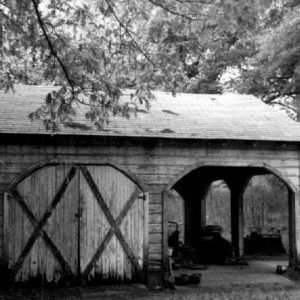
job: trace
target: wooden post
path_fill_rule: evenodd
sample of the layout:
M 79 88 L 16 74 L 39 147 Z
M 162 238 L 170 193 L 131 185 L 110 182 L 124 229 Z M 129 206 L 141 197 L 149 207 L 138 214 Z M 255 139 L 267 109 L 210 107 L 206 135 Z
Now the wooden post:
M 1 235 L 1 251 L 2 249 L 1 257 L 6 260 L 7 258 L 8 260 L 8 235 L 9 231 L 8 216 L 8 208 L 9 194 L 0 192 L 0 200 L 2 204 L 3 202 L 2 216 L 2 220 L 1 220 L 3 225 Z
M 231 190 L 231 227 L 232 243 L 233 253 L 234 257 L 238 257 L 242 255 L 243 255 L 243 247 L 244 227 L 243 204 L 243 199 L 242 194 L 239 188 L 239 187 L 234 186 Z
M 2 244 L 3 244 L 2 251 L 2 258 L 3 256 L 6 260 L 8 257 L 8 236 L 9 232 L 8 215 L 8 208 L 9 194 L 7 193 L 3 193 L 5 194 L 0 193 L 0 196 L 1 202 L 3 198 L 3 230 L 2 235 L 3 233 Z
M 206 194 L 202 196 L 203 197 L 199 200 L 201 201 L 200 204 L 200 209 L 201 217 L 200 221 L 201 227 L 202 228 L 206 226 L 206 201 L 207 191 Z
M 289 252 L 288 250 L 289 258 L 289 266 L 292 267 L 297 265 L 297 256 L 300 256 L 298 255 L 297 254 L 297 240 L 295 233 L 296 233 L 295 228 L 296 222 L 295 218 L 296 214 L 295 207 L 295 196 L 293 192 L 288 188 L 288 205 L 289 213 L 288 217 L 289 221 Z
M 291 199 L 292 207 L 292 214 L 290 218 L 291 220 L 291 225 L 293 237 L 292 236 L 293 246 L 292 244 L 293 249 L 292 249 L 294 254 L 293 265 L 298 268 L 300 265 L 300 200 L 299 193 L 295 194 L 293 194 L 290 196 L 292 200 Z
M 201 227 L 206 225 L 206 197 L 211 183 L 206 181 L 198 184 L 194 184 L 190 186 L 186 186 L 183 190 L 178 191 L 183 198 L 185 202 L 185 242 L 192 245 L 195 240 L 195 234 L 197 235 Z
M 291 252 L 290 257 L 290 264 L 293 269 L 298 269 L 300 264 L 300 196 L 299 187 L 296 191 L 292 191 L 289 187 L 288 189 L 289 213 L 289 236 L 290 244 L 289 242 Z M 296 86 L 296 90 L 297 94 L 296 95 L 298 101 L 297 120 L 299 122 L 300 114 L 300 61 L 297 66 Z M 298 145 L 298 161 L 300 161 L 300 148 Z
M 143 250 L 143 268 L 145 283 L 146 285 L 148 282 L 148 278 L 149 258 L 149 211 L 149 192 L 144 192 L 143 206 L 144 214 L 144 234 L 143 232 L 144 237 Z
M 206 200 L 209 189 L 211 185 L 211 182 L 207 183 L 206 183 L 201 191 L 200 198 L 200 210 L 201 216 L 200 223 L 202 228 L 206 226 Z
M 246 188 L 248 184 L 250 178 L 247 176 L 242 176 L 238 177 L 232 177 L 226 180 L 226 182 L 231 192 L 231 230 L 232 240 L 233 256 L 237 258 L 243 255 L 244 245 L 244 225 L 243 202 L 243 195 Z

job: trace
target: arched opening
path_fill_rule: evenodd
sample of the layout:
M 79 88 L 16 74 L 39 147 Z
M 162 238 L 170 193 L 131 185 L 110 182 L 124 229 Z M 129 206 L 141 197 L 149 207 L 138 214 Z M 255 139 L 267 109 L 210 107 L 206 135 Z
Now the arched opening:
M 178 234 L 178 242 L 182 243 L 183 245 L 185 242 L 185 226 L 186 228 L 185 221 L 186 218 L 185 213 L 185 202 L 183 198 L 181 196 L 176 190 L 172 189 L 169 194 L 166 205 L 166 211 L 168 223 L 168 237 L 171 237 L 177 230 Z
M 231 209 L 230 204 L 231 193 L 228 186 L 224 180 L 218 180 L 211 183 L 206 199 L 206 220 L 204 224 L 214 226 L 219 226 L 221 230 L 223 237 L 229 241 L 231 241 L 231 218 L 230 213 Z
M 272 260 L 287 261 L 290 252 L 289 243 L 289 205 L 288 201 L 289 193 L 287 186 L 277 177 L 272 174 L 268 175 L 260 175 L 252 177 L 244 193 L 243 201 L 244 203 L 244 254 L 249 259 L 264 259 L 268 258 Z
M 270 198 L 261 202 L 255 209 L 257 214 L 266 215 L 266 209 L 273 214 L 268 216 L 263 233 L 270 236 L 262 236 L 270 239 L 280 236 L 286 255 L 286 261 L 285 266 L 295 267 L 296 262 L 295 215 L 294 206 L 296 189 L 288 179 L 272 168 L 265 165 L 226 166 L 203 165 L 184 173 L 181 177 L 169 184 L 164 194 L 168 204 L 164 207 L 172 205 L 172 199 L 168 196 L 171 190 L 176 191 L 181 197 L 184 204 L 184 225 L 180 226 L 184 229 L 184 242 L 180 246 L 184 254 L 178 254 L 179 260 L 184 257 L 183 264 L 185 268 L 187 260 L 191 268 L 202 265 L 211 264 L 248 265 L 248 261 L 244 258 L 245 238 L 250 236 L 249 230 L 252 225 L 250 221 L 254 199 L 250 198 L 258 192 L 260 199 L 265 199 L 268 194 L 267 189 L 272 189 L 271 185 L 258 187 L 257 178 L 271 178 L 283 193 L 285 198 L 276 212 L 276 199 Z M 284 236 L 273 228 L 273 232 L 267 230 L 267 226 L 277 224 Z M 165 240 L 165 248 L 176 247 L 176 243 L 170 244 Z M 172 218 L 172 216 L 165 214 L 165 218 Z M 180 266 L 180 261 L 178 261 L 176 267 Z M 262 204 L 266 200 L 268 205 Z M 272 244 L 268 250 L 272 251 Z M 275 275 L 276 264 L 273 269 Z M 213 256 L 208 258 L 207 253 Z M 166 219 L 164 224 L 168 224 Z

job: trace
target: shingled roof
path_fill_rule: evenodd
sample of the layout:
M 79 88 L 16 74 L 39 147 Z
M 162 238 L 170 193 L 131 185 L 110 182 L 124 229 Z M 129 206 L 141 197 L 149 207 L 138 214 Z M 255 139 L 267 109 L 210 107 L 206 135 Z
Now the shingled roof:
M 80 113 L 74 120 L 74 124 L 63 125 L 61 129 L 57 134 L 64 135 L 107 136 L 158 137 L 163 138 L 214 139 L 282 141 L 300 141 L 300 124 L 292 120 L 283 113 L 265 104 L 257 98 L 249 95 L 229 94 L 217 95 L 195 94 L 177 94 L 175 98 L 169 93 L 155 92 L 156 99 L 151 102 L 151 108 L 149 112 L 143 112 L 128 119 L 119 117 L 113 118 L 103 131 L 98 130 Z M 45 95 L 53 88 L 44 86 L 17 86 L 15 93 L 8 93 L 0 92 L 0 134 L 28 134 L 49 135 L 53 132 L 47 132 L 40 121 L 31 122 L 28 117 L 28 113 L 39 107 L 43 103 Z M 83 126 L 71 126 L 75 124 Z M 129 97 L 125 93 L 124 97 Z

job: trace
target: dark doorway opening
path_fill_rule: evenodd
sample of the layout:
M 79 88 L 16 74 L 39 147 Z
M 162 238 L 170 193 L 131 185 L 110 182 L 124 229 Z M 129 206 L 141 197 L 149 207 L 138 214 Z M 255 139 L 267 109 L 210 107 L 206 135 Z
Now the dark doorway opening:
M 165 218 L 168 218 L 168 242 L 169 255 L 172 251 L 175 268 L 188 265 L 192 267 L 210 264 L 235 264 L 248 265 L 248 260 L 258 259 L 267 254 L 274 257 L 280 255 L 280 264 L 284 263 L 283 268 L 295 265 L 295 245 L 294 222 L 295 218 L 293 209 L 295 196 L 291 186 L 284 179 L 267 167 L 203 166 L 189 172 L 172 185 L 167 192 Z M 255 245 L 261 253 L 249 253 L 249 242 Z M 172 232 L 179 231 L 177 235 L 170 239 Z M 256 233 L 257 240 L 253 239 Z M 172 207 L 171 211 L 168 207 Z
M 275 257 L 284 259 L 288 259 L 289 251 L 289 225 L 288 196 L 289 194 L 288 189 L 284 183 L 274 175 L 270 174 L 271 175 L 255 176 L 250 180 L 243 197 L 244 205 L 244 255 L 246 255 L 253 259 L 269 257 L 274 259 Z

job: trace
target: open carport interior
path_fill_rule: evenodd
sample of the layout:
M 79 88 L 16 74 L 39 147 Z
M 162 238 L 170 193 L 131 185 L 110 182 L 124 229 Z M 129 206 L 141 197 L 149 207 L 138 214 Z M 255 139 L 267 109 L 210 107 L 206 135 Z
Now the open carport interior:
M 183 253 L 179 259 L 184 260 L 183 266 L 190 262 L 197 264 L 201 264 L 218 263 L 223 264 L 228 261 L 247 263 L 242 257 L 244 257 L 244 249 L 246 240 L 249 239 L 249 233 L 245 229 L 245 202 L 243 197 L 251 179 L 256 176 L 270 175 L 272 172 L 266 168 L 258 167 L 230 167 L 208 166 L 197 168 L 181 178 L 172 188 L 172 193 L 177 195 L 177 197 L 168 197 L 168 204 L 172 207 L 172 200 L 178 197 L 182 199 L 182 209 L 183 215 L 178 221 L 178 226 L 169 221 L 168 246 L 174 247 L 174 239 L 170 238 L 174 230 L 182 231 L 178 237 L 184 245 Z M 230 227 L 227 231 L 226 239 L 222 237 L 221 224 L 223 218 L 220 217 L 220 227 L 207 223 L 207 213 L 208 199 L 207 195 L 214 182 L 223 182 L 224 186 L 228 188 L 229 202 L 226 206 Z M 294 194 L 291 188 L 277 176 L 282 183 L 287 195 L 285 203 L 288 214 L 288 247 L 287 252 L 289 261 L 285 265 L 295 266 L 294 256 L 295 238 L 293 227 L 294 219 L 295 221 L 293 206 Z M 173 248 L 173 257 L 175 252 L 176 257 L 176 249 Z M 212 239 L 211 236 L 218 237 Z

